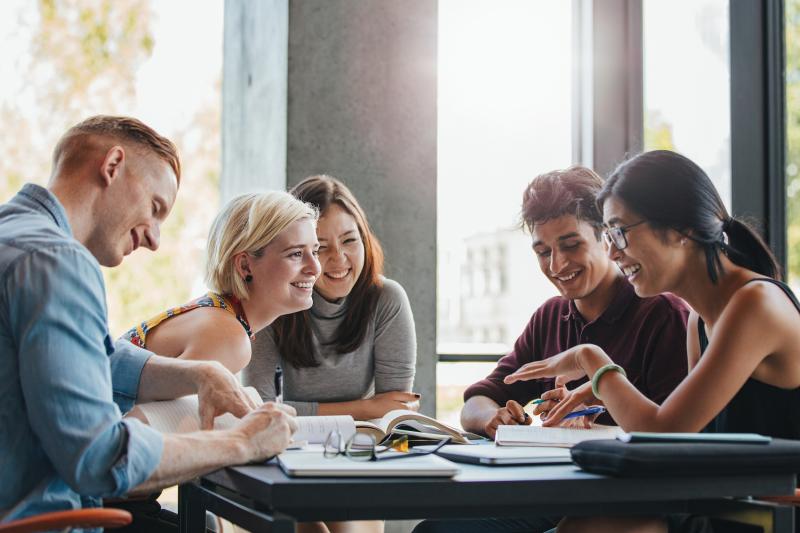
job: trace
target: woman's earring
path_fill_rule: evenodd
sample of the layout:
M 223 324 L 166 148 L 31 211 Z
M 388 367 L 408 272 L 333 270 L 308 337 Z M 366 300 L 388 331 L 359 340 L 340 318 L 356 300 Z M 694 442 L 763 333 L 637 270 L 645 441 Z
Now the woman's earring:
M 248 283 L 252 282 L 253 278 L 254 277 L 250 274 L 247 274 L 244 279 L 246 283 Z

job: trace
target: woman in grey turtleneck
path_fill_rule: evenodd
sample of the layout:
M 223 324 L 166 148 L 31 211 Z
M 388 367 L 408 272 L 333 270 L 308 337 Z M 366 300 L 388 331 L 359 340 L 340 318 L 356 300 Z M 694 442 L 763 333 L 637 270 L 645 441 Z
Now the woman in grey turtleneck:
M 391 410 L 418 407 L 419 395 L 411 392 L 415 371 L 416 345 L 414 322 L 406 293 L 399 283 L 382 277 L 383 254 L 379 243 L 371 231 L 360 205 L 346 186 L 334 178 L 322 175 L 306 178 L 289 192 L 299 199 L 318 206 L 320 213 L 317 229 L 321 274 L 314 286 L 312 306 L 310 310 L 284 316 L 259 334 L 254 342 L 251 362 L 243 371 L 244 384 L 256 387 L 264 401 L 275 399 L 275 369 L 279 363 L 283 371 L 283 399 L 302 415 L 323 415 L 348 414 L 359 420 L 379 418 Z M 300 532 L 378 533 L 383 531 L 383 521 L 300 523 Z
M 398 283 L 382 276 L 383 254 L 358 202 L 344 184 L 334 178 L 322 175 L 306 178 L 290 191 L 296 198 L 320 207 L 320 216 L 317 228 L 322 273 L 314 287 L 312 308 L 308 311 L 287 315 L 259 334 L 254 342 L 252 360 L 243 373 L 244 384 L 256 387 L 265 401 L 275 399 L 274 374 L 277 364 L 282 367 L 284 384 L 283 397 L 301 415 L 318 415 L 347 414 L 362 420 L 382 417 L 388 411 L 416 406 L 419 396 L 410 392 L 415 373 L 416 343 L 413 319 L 406 293 Z

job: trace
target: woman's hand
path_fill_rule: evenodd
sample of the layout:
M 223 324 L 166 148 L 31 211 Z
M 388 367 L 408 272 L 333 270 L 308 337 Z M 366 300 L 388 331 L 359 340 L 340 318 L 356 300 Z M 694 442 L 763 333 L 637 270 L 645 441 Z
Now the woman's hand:
M 419 403 L 420 395 L 412 392 L 391 391 L 378 394 L 370 398 L 358 400 L 358 407 L 354 417 L 361 420 L 366 420 L 380 418 L 390 411 L 398 409 L 407 409 L 415 411 L 419 410 Z
M 587 382 L 570 391 L 557 379 L 557 387 L 542 394 L 541 398 L 548 401 L 537 405 L 534 414 L 540 414 L 544 426 L 577 427 L 590 427 L 596 415 L 592 417 L 577 417 L 562 421 L 563 417 L 573 411 L 584 409 L 589 405 L 597 404 L 599 401 L 592 395 L 591 383 Z
M 569 349 L 561 353 L 540 361 L 535 361 L 521 366 L 518 370 L 504 378 L 504 384 L 512 384 L 518 381 L 526 381 L 543 378 L 560 377 L 562 383 L 566 383 L 587 375 L 580 364 L 579 357 L 582 351 L 588 349 L 590 345 L 580 345 Z

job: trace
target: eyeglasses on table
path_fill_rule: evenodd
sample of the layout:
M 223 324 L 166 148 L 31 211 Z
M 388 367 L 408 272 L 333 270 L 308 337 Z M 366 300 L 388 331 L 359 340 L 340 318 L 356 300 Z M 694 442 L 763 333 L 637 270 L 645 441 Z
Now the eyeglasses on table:
M 378 444 L 372 434 L 356 433 L 345 441 L 339 430 L 333 430 L 328 435 L 324 444 L 323 455 L 327 458 L 334 458 L 341 455 L 355 461 L 372 461 L 396 459 L 426 455 L 434 453 L 450 441 L 449 437 L 444 438 L 436 443 L 432 448 L 423 450 L 409 448 L 408 437 L 405 435 L 389 440 L 384 444 Z

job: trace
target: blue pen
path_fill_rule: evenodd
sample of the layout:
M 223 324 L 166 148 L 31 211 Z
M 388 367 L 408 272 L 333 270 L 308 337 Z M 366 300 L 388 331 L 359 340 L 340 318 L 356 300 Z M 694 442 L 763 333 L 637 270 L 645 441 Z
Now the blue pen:
M 581 410 L 572 412 L 564 416 L 562 420 L 583 416 L 586 416 L 598 414 L 605 412 L 605 408 L 601 406 L 594 406 Z

